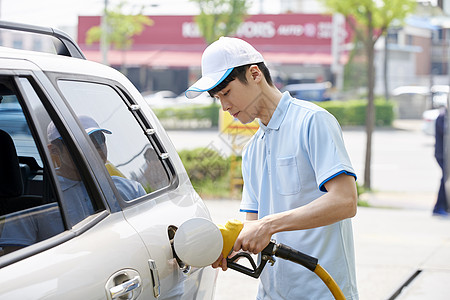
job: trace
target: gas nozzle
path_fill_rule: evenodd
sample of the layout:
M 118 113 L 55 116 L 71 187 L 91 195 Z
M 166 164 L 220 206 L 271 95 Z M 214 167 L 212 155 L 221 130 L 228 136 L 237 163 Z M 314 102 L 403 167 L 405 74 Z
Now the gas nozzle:
M 241 221 L 234 219 L 230 220 L 229 219 L 225 225 L 218 225 L 218 226 L 223 238 L 223 245 L 222 254 L 225 259 L 232 252 L 234 244 L 239 234 L 243 227 L 243 223 Z

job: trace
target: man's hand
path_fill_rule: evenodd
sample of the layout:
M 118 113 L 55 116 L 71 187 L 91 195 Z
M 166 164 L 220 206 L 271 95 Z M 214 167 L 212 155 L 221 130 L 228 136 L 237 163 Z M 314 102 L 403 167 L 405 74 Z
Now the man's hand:
M 227 264 L 226 258 L 223 257 L 222 252 L 219 257 L 212 265 L 213 268 L 216 268 L 221 267 L 223 271 L 226 271 L 228 269 Z
M 263 219 L 244 222 L 244 226 L 235 242 L 234 247 L 234 251 L 238 251 L 242 249 L 243 251 L 247 251 L 251 253 L 256 254 L 260 253 L 269 243 L 271 239 L 272 235 L 270 228 L 263 217 Z

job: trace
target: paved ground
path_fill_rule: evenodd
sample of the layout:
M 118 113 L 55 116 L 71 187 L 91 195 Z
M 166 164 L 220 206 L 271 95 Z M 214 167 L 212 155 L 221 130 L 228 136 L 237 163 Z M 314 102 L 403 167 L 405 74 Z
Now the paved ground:
M 402 208 L 368 208 L 360 207 L 356 216 L 353 220 L 357 271 L 357 282 L 361 300 L 389 299 L 400 286 L 412 275 L 418 270 L 422 271 L 412 283 L 397 299 L 449 299 L 446 284 L 450 279 L 450 220 L 431 217 L 429 210 Z M 235 271 L 231 270 L 224 272 L 220 270 L 216 290 L 216 300 L 241 299 L 255 299 L 258 281 Z M 207 205 L 211 212 L 214 220 L 218 224 L 224 224 L 228 218 L 236 218 L 243 219 L 243 215 L 237 212 L 240 201 L 234 200 L 206 200 Z
M 377 130 L 374 134 L 372 169 L 372 185 L 374 192 L 363 196 L 370 204 L 370 208 L 360 207 L 356 216 L 353 220 L 357 270 L 357 282 L 361 300 L 396 299 L 408 300 L 425 299 L 450 299 L 446 285 L 450 280 L 450 219 L 431 217 L 431 211 L 435 201 L 441 173 L 433 156 L 434 137 L 426 136 L 420 131 L 421 122 L 416 120 L 401 120 L 396 122 L 394 129 Z M 216 291 L 216 300 L 239 299 L 255 299 L 258 280 L 230 270 L 219 274 Z M 195 133 L 195 138 L 185 132 L 168 132 L 177 148 L 195 147 L 212 145 L 216 148 L 225 149 L 227 145 L 217 132 L 200 131 Z M 344 128 L 344 139 L 357 175 L 362 179 L 365 148 L 365 133 L 363 128 Z M 238 212 L 239 200 L 212 200 L 204 199 L 216 224 L 223 224 L 230 218 L 244 219 L 243 215 Z M 391 298 L 400 287 L 415 274 L 419 275 L 395 298 Z M 188 141 L 182 140 L 190 137 Z

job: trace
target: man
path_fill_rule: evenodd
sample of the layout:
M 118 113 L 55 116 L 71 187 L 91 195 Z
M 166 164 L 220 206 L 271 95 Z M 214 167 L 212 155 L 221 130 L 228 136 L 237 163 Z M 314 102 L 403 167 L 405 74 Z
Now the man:
M 345 148 L 340 127 L 334 117 L 323 109 L 309 102 L 294 99 L 287 92 L 283 94 L 274 86 L 262 55 L 246 42 L 236 38 L 222 37 L 205 49 L 202 58 L 202 77 L 186 91 L 186 97 L 192 98 L 205 91 L 220 100 L 223 109 L 244 124 L 259 118 L 260 128 L 244 149 L 242 166 L 244 183 L 241 211 L 246 212 L 246 222 L 234 245 L 235 252 L 241 250 L 258 253 L 273 239 L 319 259 L 320 263 L 337 282 L 347 299 L 358 299 L 356 284 L 352 230 L 350 218 L 356 214 L 357 196 L 355 180 L 356 176 Z M 318 277 L 308 270 L 291 262 L 278 259 L 274 266 L 267 266 L 261 275 L 257 299 L 331 299 L 332 295 Z M 227 270 L 226 261 L 222 256 L 212 265 Z
M 444 136 L 445 138 L 446 124 L 446 119 L 447 109 L 444 107 L 442 107 L 438 116 L 435 122 L 435 157 L 441 169 L 442 173 L 438 195 L 435 205 L 433 209 L 433 215 L 436 216 L 448 217 L 448 207 L 446 195 L 445 184 L 446 178 L 445 155 L 445 150 L 444 152 L 445 145 Z
M 80 122 L 96 148 L 110 175 L 116 187 L 124 200 L 127 201 L 137 198 L 146 194 L 146 193 L 141 184 L 135 181 L 125 178 L 123 174 L 110 163 L 107 158 L 108 153 L 105 134 L 113 134 L 110 130 L 99 127 L 98 123 L 92 118 L 88 116 L 82 115 L 78 117 Z M 67 179 L 78 182 L 81 180 L 77 169 L 69 155 L 68 150 L 65 146 L 61 138 L 59 133 L 53 123 L 50 123 L 47 130 L 48 138 L 50 142 L 48 146 L 61 184 L 62 180 Z
M 74 226 L 88 216 L 94 214 L 97 210 L 87 191 L 71 155 L 53 122 L 47 126 L 48 147 L 63 195 L 61 200 L 64 204 L 66 221 L 69 226 Z M 50 203 L 36 208 L 6 220 L 0 236 L 0 245 L 4 250 L 5 254 L 41 241 L 65 231 L 61 214 L 56 203 Z M 88 116 L 79 116 L 80 122 L 96 148 L 103 162 L 107 163 L 107 151 L 105 134 L 113 134 L 108 129 L 100 128 L 95 120 Z M 111 178 L 124 201 L 132 200 L 146 194 L 140 183 L 120 176 L 112 175 Z M 113 174 L 122 174 L 118 170 Z

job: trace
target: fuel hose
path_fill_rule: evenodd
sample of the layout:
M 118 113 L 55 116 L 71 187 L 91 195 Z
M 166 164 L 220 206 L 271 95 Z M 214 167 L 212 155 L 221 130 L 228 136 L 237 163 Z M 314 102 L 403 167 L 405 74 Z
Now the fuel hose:
M 318 259 L 303 253 L 283 244 L 279 243 L 279 244 L 274 245 L 273 252 L 275 256 L 297 263 L 301 265 L 315 273 L 326 285 L 336 300 L 344 300 L 346 299 L 343 293 L 337 284 L 327 271 L 323 267 L 318 264 Z

